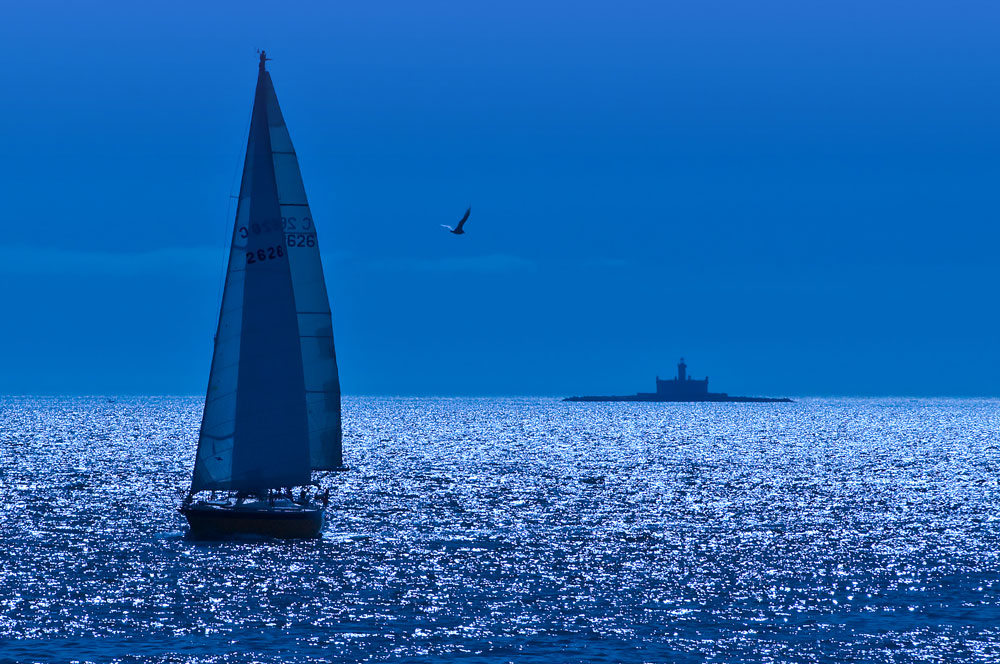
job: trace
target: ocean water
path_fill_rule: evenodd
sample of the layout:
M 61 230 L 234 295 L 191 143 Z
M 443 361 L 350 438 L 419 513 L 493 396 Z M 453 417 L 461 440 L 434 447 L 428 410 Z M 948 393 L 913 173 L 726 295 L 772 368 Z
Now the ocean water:
M 333 475 L 329 522 L 321 539 L 303 542 L 247 541 L 205 543 L 188 540 L 177 507 L 190 474 L 202 400 L 181 398 L 0 399 L 0 655 L 1 662 L 435 662 L 445 659 L 475 662 L 975 662 L 1000 659 L 1000 402 L 988 400 L 803 400 L 790 404 L 566 404 L 553 399 L 345 399 L 345 454 L 352 471 Z

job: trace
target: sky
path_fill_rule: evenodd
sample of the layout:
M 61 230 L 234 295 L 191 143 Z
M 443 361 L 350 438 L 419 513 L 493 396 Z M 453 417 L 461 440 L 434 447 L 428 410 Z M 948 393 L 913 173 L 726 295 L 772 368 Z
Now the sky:
M 714 390 L 749 396 L 1000 396 L 998 185 L 1000 178 L 1000 5 L 991 1 L 772 0 L 420 2 L 32 2 L 7 3 L 0 23 L 3 155 L 0 159 L 2 304 L 0 394 L 204 394 L 260 48 L 274 59 L 268 66 L 296 148 L 319 237 L 331 301 L 343 392 L 350 395 L 534 395 L 623 394 L 652 390 L 654 376 L 673 376 L 678 356 Z M 471 203 L 466 236 L 451 236 L 439 224 L 454 224 Z

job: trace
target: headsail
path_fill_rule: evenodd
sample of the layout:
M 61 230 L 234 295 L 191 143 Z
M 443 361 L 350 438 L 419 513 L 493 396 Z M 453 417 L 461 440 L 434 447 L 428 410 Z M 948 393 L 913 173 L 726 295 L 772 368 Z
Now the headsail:
M 333 342 L 331 317 L 315 234 L 295 156 L 262 55 L 229 262 L 191 491 L 210 489 L 256 490 L 309 483 L 311 470 L 334 468 L 341 464 L 340 392 Z

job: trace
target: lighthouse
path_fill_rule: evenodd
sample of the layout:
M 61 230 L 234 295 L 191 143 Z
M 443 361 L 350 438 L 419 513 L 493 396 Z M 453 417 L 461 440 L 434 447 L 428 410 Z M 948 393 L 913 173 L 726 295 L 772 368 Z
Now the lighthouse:
M 652 393 L 641 392 L 630 396 L 580 396 L 568 397 L 563 401 L 625 401 L 648 402 L 755 402 L 759 403 L 772 402 L 791 402 L 789 398 L 731 396 L 726 393 L 708 393 L 708 378 L 693 378 L 687 375 L 687 366 L 682 356 L 677 365 L 677 376 L 667 381 L 656 377 L 656 392 Z

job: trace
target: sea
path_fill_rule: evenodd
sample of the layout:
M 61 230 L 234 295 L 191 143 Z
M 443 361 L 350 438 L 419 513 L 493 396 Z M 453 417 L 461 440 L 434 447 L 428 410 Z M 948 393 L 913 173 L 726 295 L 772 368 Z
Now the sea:
M 551 398 L 345 398 L 345 460 L 351 470 L 321 478 L 332 489 L 327 526 L 316 541 L 193 541 L 177 508 L 190 481 L 202 398 L 5 398 L 0 403 L 0 662 L 310 663 L 315 662 L 1000 662 L 1000 401 L 952 399 L 806 399 L 770 404 L 565 403 Z

